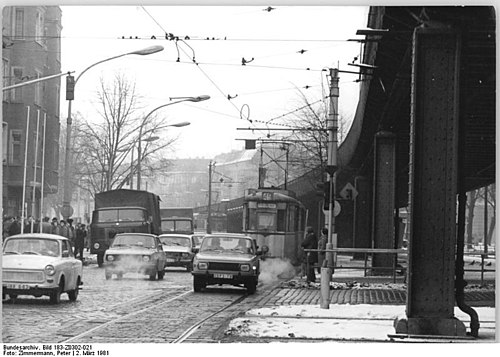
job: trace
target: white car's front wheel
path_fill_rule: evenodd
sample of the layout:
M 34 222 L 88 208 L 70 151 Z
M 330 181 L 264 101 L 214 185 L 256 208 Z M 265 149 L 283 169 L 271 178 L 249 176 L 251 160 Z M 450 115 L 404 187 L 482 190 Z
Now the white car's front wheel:
M 63 291 L 64 287 L 64 280 L 61 280 L 61 281 L 58 288 L 50 294 L 50 303 L 53 304 L 58 304 L 60 303 L 61 295 Z

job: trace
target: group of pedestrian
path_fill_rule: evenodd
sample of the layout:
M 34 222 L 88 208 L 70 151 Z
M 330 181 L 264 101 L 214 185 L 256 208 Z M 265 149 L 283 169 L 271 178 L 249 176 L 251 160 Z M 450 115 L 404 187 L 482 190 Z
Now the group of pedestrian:
M 325 251 L 328 238 L 328 228 L 322 229 L 319 241 L 312 227 L 308 226 L 306 229 L 306 235 L 304 240 L 301 245 L 303 249 L 319 250 L 317 251 L 304 252 L 302 262 L 303 271 L 305 271 L 306 275 L 306 279 L 307 283 L 313 283 L 316 281 L 315 270 L 315 266 L 317 263 L 317 270 L 319 274 L 324 262 L 326 253 Z
M 67 221 L 63 219 L 59 220 L 56 216 L 50 221 L 50 217 L 44 217 L 41 222 L 30 215 L 25 221 L 23 233 L 46 233 L 59 235 L 68 238 L 74 250 L 74 256 L 83 261 L 83 252 L 87 243 L 87 234 L 86 225 L 81 223 L 77 223 L 76 228 L 73 224 L 74 220 L 70 218 Z M 3 221 L 3 238 L 21 233 L 21 217 L 5 217 Z

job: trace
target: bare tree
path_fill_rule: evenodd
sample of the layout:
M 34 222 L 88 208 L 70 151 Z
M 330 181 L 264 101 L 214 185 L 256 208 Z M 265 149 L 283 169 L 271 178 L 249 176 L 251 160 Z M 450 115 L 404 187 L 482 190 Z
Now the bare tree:
M 101 78 L 98 96 L 100 120 L 87 119 L 82 121 L 74 137 L 74 144 L 73 162 L 75 163 L 74 176 L 80 180 L 81 188 L 88 190 L 93 194 L 103 191 L 122 188 L 129 183 L 137 172 L 137 161 L 140 160 L 144 171 L 148 174 L 167 169 L 168 161 L 161 159 L 160 152 L 172 144 L 176 139 L 161 135 L 161 131 L 166 125 L 154 115 L 144 118 L 135 85 L 122 74 L 116 74 L 112 83 L 108 84 Z M 141 139 L 141 157 L 138 158 L 137 145 Z M 138 132 L 142 132 L 141 138 Z
M 285 141 L 288 140 L 293 144 L 290 151 L 290 162 L 296 172 L 300 175 L 317 168 L 320 167 L 321 171 L 325 171 L 328 157 L 328 129 L 327 125 L 328 111 L 328 101 L 321 100 L 313 102 L 310 101 L 303 92 L 299 90 L 301 106 L 286 122 L 290 127 L 295 129 L 288 135 L 281 139 Z M 339 143 L 342 142 L 346 128 L 345 121 L 339 115 L 338 126 L 338 137 Z

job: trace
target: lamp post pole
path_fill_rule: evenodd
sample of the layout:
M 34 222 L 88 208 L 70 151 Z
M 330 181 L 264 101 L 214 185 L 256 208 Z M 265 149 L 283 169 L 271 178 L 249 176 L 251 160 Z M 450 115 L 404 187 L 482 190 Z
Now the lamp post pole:
M 172 102 L 167 103 L 159 106 L 150 111 L 144 118 L 139 130 L 138 148 L 137 177 L 137 190 L 141 190 L 141 172 L 142 150 L 142 145 L 141 147 L 143 128 L 147 119 L 155 112 L 160 109 L 164 107 L 187 101 L 194 102 L 198 102 L 210 99 L 210 96 L 206 95 L 201 95 L 196 97 L 183 97 L 169 98 L 172 99 L 179 99 L 179 100 Z M 166 125 L 166 127 L 181 127 L 186 126 L 190 124 L 189 122 L 182 122 L 176 124 Z
M 68 111 L 66 133 L 65 171 L 64 174 L 64 183 L 62 209 L 61 213 L 66 221 L 73 213 L 73 209 L 70 204 L 71 202 L 71 189 L 70 185 L 71 169 L 71 134 L 72 118 L 71 114 L 72 110 L 72 102 L 74 98 L 74 89 L 76 84 L 83 74 L 96 65 L 121 57 L 134 54 L 137 55 L 147 55 L 162 51 L 164 48 L 161 46 L 152 46 L 147 48 L 114 56 L 97 62 L 89 66 L 80 73 L 76 79 L 72 76 L 67 76 L 66 89 L 66 98 L 68 101 Z

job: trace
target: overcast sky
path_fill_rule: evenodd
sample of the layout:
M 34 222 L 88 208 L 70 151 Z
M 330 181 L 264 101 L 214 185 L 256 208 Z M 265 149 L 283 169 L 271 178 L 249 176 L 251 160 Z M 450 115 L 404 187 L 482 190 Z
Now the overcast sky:
M 207 95 L 212 99 L 198 103 L 187 102 L 166 107 L 158 112 L 168 124 L 188 120 L 192 125 L 181 128 L 167 128 L 171 135 L 180 135 L 174 151 L 168 154 L 178 158 L 199 157 L 212 158 L 218 154 L 243 148 L 244 142 L 236 139 L 263 138 L 268 132 L 236 130 L 237 128 L 264 127 L 267 120 L 278 117 L 273 123 L 280 123 L 287 115 L 303 105 L 299 95 L 300 88 L 312 102 L 320 101 L 327 94 L 328 84 L 325 69 L 333 67 L 348 70 L 356 69 L 348 64 L 361 52 L 359 43 L 346 40 L 362 37 L 356 35 L 356 29 L 366 28 L 368 7 L 312 6 L 276 6 L 272 11 L 266 11 L 267 6 L 74 6 L 62 6 L 62 71 L 75 71 L 76 76 L 88 66 L 103 59 L 154 45 L 164 45 L 164 51 L 148 56 L 127 56 L 98 65 L 84 74 L 78 82 L 73 103 L 73 113 L 78 111 L 88 117 L 96 117 L 96 90 L 100 76 L 110 81 L 118 70 L 135 82 L 144 107 L 144 115 L 155 107 L 169 102 L 169 97 Z M 359 89 L 356 75 L 346 74 L 340 77 L 339 112 L 349 120 L 354 115 Z M 171 33 L 186 41 L 175 42 L 165 39 L 165 33 Z M 66 100 L 61 101 L 62 118 L 66 117 Z M 243 59 L 249 63 L 242 66 Z

